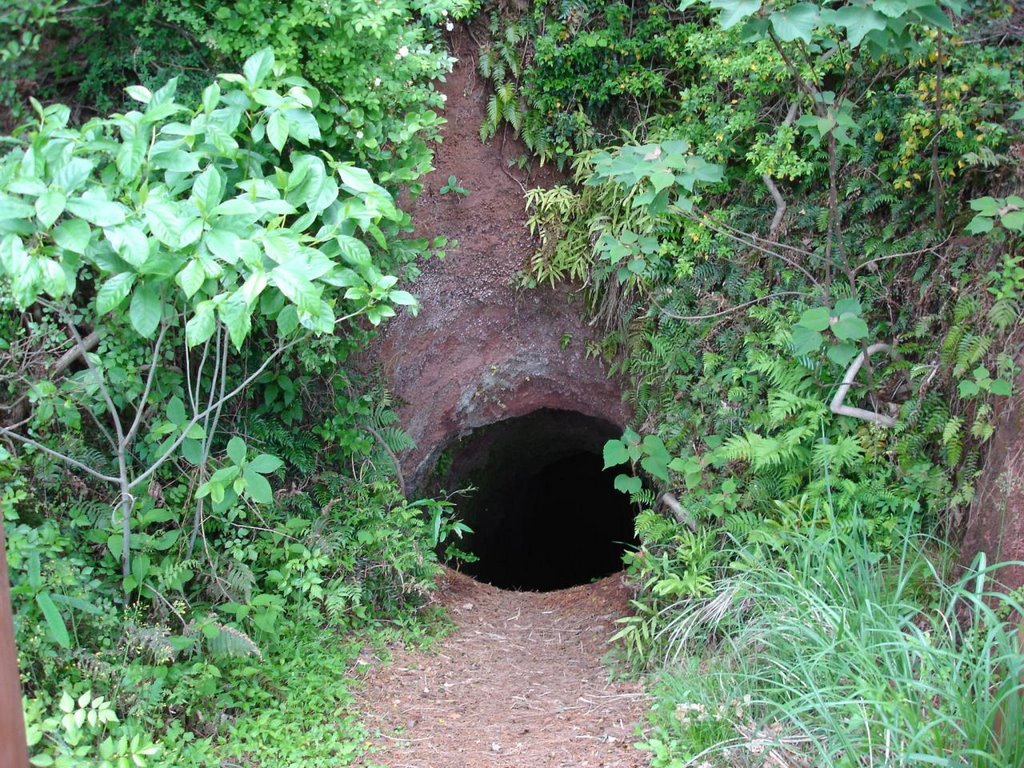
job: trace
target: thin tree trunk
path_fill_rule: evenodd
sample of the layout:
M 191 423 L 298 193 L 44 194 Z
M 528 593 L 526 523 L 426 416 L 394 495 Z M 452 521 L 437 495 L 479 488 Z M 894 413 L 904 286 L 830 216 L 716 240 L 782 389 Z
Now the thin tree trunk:
M 22 709 L 19 671 L 14 637 L 12 608 L 10 598 L 3 526 L 0 523 L 0 766 L 15 768 L 28 768 L 27 746 Z

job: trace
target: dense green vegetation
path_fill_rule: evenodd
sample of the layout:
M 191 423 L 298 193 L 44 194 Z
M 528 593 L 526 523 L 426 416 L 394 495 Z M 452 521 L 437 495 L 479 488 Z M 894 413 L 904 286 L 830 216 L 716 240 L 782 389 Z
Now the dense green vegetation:
M 342 765 L 360 758 L 367 738 L 351 713 L 350 670 L 364 644 L 422 641 L 444 628 L 439 616 L 422 612 L 437 569 L 437 551 L 462 530 L 445 501 L 406 501 L 396 479 L 395 454 L 409 446 L 381 384 L 347 363 L 380 322 L 417 302 L 397 285 L 444 244 L 416 241 L 394 197 L 425 173 L 438 127 L 436 81 L 452 67 L 440 34 L 466 3 L 399 1 L 343 4 L 327 16 L 320 4 L 284 4 L 279 18 L 268 19 L 262 4 L 27 2 L 3 9 L 5 102 L 19 121 L 0 157 L 0 247 L 3 411 L 2 500 L 32 762 L 40 766 L 207 766 L 226 760 L 273 766 Z M 72 107 L 16 97 L 14 71 L 43 99 L 68 101 Z
M 607 331 L 593 350 L 624 376 L 637 423 L 604 451 L 607 466 L 626 465 L 616 484 L 643 508 L 636 522 L 642 546 L 626 560 L 640 593 L 618 636 L 628 659 L 665 677 L 648 744 L 657 766 L 761 764 L 774 752 L 783 765 L 1011 765 L 1020 762 L 1020 648 L 999 623 L 1021 611 L 1011 596 L 992 597 L 993 611 L 983 607 L 992 576 L 958 584 L 950 565 L 974 491 L 996 401 L 1009 395 L 1018 368 L 1024 198 L 1020 197 L 1024 85 L 1019 11 L 1003 4 L 930 2 L 808 3 L 715 0 L 709 3 L 536 3 L 521 17 L 492 10 L 478 69 L 494 88 L 481 137 L 514 130 L 538 157 L 567 169 L 570 183 L 528 192 L 530 224 L 542 242 L 522 280 L 527 286 L 569 280 L 585 287 L 592 315 Z M 853 388 L 834 402 L 847 375 Z M 956 624 L 973 609 L 976 623 Z
M 461 528 L 446 502 L 403 498 L 394 457 L 408 447 L 383 386 L 348 362 L 378 324 L 417 305 L 403 283 L 445 244 L 414 240 L 397 195 L 417 192 L 440 127 L 438 81 L 452 68 L 442 32 L 478 11 L 479 73 L 492 87 L 481 139 L 516 132 L 536 159 L 565 169 L 565 184 L 527 192 L 529 223 L 542 244 L 522 276 L 523 285 L 578 282 L 605 337 L 590 350 L 624 378 L 636 422 L 604 455 L 638 505 L 639 548 L 625 559 L 638 596 L 617 637 L 626 663 L 658 681 L 645 747 L 657 765 L 1021 765 L 1021 650 L 1005 622 L 1021 614 L 1020 596 L 996 593 L 988 562 L 961 577 L 951 567 L 1000 398 L 1009 396 L 1018 371 L 1024 252 L 1022 19 L 1013 5 L 903 0 L 862 3 L 732 0 L 612 3 L 536 0 L 529 8 L 455 0 L 315 2 L 16 0 L 0 9 L 0 98 L 10 130 L 0 158 L 0 479 L 33 764 L 42 766 L 341 765 L 360 759 L 367 737 L 350 711 L 350 670 L 365 643 L 428 641 L 444 621 L 424 610 L 441 547 L 454 554 Z M 863 363 L 845 398 L 832 402 L 856 360 Z M 466 193 L 453 176 L 442 193 Z

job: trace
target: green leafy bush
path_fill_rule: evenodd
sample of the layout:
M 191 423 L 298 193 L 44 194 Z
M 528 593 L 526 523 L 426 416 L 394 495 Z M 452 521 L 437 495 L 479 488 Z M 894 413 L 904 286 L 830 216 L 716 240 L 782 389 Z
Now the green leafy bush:
M 362 752 L 363 735 L 351 716 L 339 732 L 337 712 L 349 704 L 348 681 L 337 674 L 357 653 L 350 644 L 323 641 L 325 633 L 360 631 L 379 638 L 384 620 L 412 635 L 425 625 L 418 615 L 438 569 L 438 554 L 464 531 L 444 502 L 406 500 L 391 478 L 401 473 L 394 453 L 410 446 L 383 392 L 343 370 L 346 356 L 367 337 L 356 317 L 373 327 L 416 300 L 383 270 L 403 264 L 416 249 L 396 241 L 408 219 L 365 169 L 311 150 L 322 136 L 314 115 L 319 94 L 303 79 L 286 75 L 268 48 L 247 59 L 241 74 L 222 74 L 191 106 L 176 101 L 175 81 L 153 91 L 141 85 L 127 90 L 140 107 L 72 127 L 68 107 L 34 105 L 37 120 L 16 132 L 0 162 L 0 298 L 4 311 L 4 395 L 25 416 L 0 431 L 18 453 L 0 449 L 4 518 L 33 761 L 38 765 L 202 765 L 247 755 L 261 743 L 267 765 L 335 765 Z M 280 700 L 302 701 L 275 718 L 260 715 Z M 306 389 L 330 393 L 324 403 L 307 407 Z M 324 692 L 320 698 L 298 694 L 307 686 Z
M 190 31 L 207 47 L 228 60 L 242 59 L 268 44 L 289 71 L 300 71 L 323 95 L 316 116 L 324 135 L 323 143 L 337 157 L 352 160 L 370 169 L 381 183 L 391 187 L 410 184 L 431 167 L 426 142 L 436 139 L 442 122 L 435 112 L 443 107 L 443 99 L 435 89 L 435 81 L 450 72 L 453 61 L 447 54 L 441 34 L 446 23 L 467 13 L 471 4 L 465 0 L 398 0 L 322 3 L 303 0 L 278 4 L 272 10 L 257 2 L 201 4 L 188 0 L 160 4 L 159 16 Z

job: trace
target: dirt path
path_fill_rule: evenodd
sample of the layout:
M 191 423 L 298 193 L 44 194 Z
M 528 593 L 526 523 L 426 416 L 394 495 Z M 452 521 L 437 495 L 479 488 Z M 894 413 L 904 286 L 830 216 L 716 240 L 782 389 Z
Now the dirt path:
M 418 237 L 444 236 L 457 243 L 444 261 L 428 263 L 412 289 L 422 299 L 419 317 L 403 315 L 390 322 L 371 352 L 400 403 L 401 423 L 419 447 L 402 457 L 409 488 L 419 487 L 435 456 L 447 442 L 477 427 L 543 408 L 566 409 L 620 423 L 627 419 L 617 382 L 609 380 L 601 362 L 585 354 L 585 344 L 599 333 L 582 322 L 580 300 L 567 288 L 517 291 L 513 279 L 536 246 L 525 227 L 523 180 L 514 179 L 507 161 L 524 150 L 511 140 L 481 144 L 478 135 L 487 93 L 475 73 L 474 49 L 468 36 L 457 31 L 452 42 L 459 62 L 442 90 L 447 98 L 445 136 L 435 155 L 436 170 L 424 178 L 424 191 L 412 207 Z M 359 706 L 382 751 L 371 757 L 371 764 L 400 768 L 635 768 L 649 763 L 633 746 L 636 724 L 644 718 L 645 700 L 636 684 L 612 683 L 603 661 L 616 618 L 628 612 L 628 592 L 618 576 L 568 590 L 543 594 L 505 592 L 449 571 L 438 594 L 457 628 L 431 653 L 398 652 L 389 664 L 371 670 Z M 450 175 L 471 191 L 464 199 L 439 191 Z M 547 169 L 528 183 L 549 185 L 558 179 Z
M 645 697 L 636 683 L 612 683 L 602 662 L 616 618 L 628 612 L 628 592 L 617 574 L 596 583 L 550 593 L 519 593 L 499 590 L 450 571 L 444 578 L 439 596 L 458 628 L 431 652 L 398 652 L 389 663 L 370 672 L 360 706 L 382 752 L 370 757 L 370 764 L 398 768 L 637 768 L 648 764 L 645 754 L 635 750 L 636 723 L 643 720 Z

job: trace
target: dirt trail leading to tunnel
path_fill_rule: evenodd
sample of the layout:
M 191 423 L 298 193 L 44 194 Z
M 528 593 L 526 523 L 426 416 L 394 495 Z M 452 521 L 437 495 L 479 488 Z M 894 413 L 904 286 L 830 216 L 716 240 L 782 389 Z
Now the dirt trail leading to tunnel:
M 453 572 L 445 573 L 438 596 L 456 625 L 455 631 L 429 652 L 399 651 L 388 664 L 370 671 L 360 708 L 382 752 L 370 756 L 368 764 L 402 768 L 635 768 L 648 765 L 647 756 L 634 748 L 637 723 L 643 720 L 646 700 L 636 683 L 612 682 L 601 658 L 609 650 L 608 639 L 615 629 L 615 619 L 628 611 L 628 592 L 619 573 L 595 583 L 555 592 L 533 593 L 503 591 Z
M 412 289 L 423 305 L 417 318 L 405 314 L 391 321 L 368 355 L 382 370 L 399 403 L 402 425 L 418 446 L 401 457 L 409 491 L 423 489 L 439 452 L 477 428 L 544 409 L 573 411 L 619 427 L 628 420 L 618 383 L 608 378 L 601 362 L 585 354 L 586 343 L 601 334 L 581 320 L 580 298 L 568 288 L 518 291 L 513 281 L 536 246 L 525 227 L 524 186 L 555 183 L 549 170 L 527 182 L 508 162 L 523 151 L 511 138 L 483 145 L 477 137 L 488 93 L 475 73 L 475 50 L 468 35 L 457 32 L 452 42 L 459 63 L 441 90 L 447 97 L 443 143 L 436 149 L 435 171 L 424 178 L 424 192 L 411 207 L 418 237 L 443 236 L 457 242 L 443 261 L 429 261 Z M 369 764 L 401 768 L 634 768 L 649 763 L 632 745 L 645 711 L 645 697 L 635 683 L 612 683 L 602 661 L 617 618 L 629 613 L 628 593 L 619 576 L 567 590 L 539 594 L 503 591 L 448 571 L 437 595 L 455 624 L 455 631 L 430 652 L 398 651 L 388 664 L 371 668 L 359 708 L 382 751 L 369 757 Z M 470 192 L 465 198 L 439 192 L 451 175 Z

